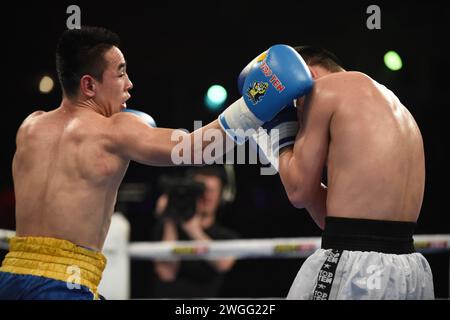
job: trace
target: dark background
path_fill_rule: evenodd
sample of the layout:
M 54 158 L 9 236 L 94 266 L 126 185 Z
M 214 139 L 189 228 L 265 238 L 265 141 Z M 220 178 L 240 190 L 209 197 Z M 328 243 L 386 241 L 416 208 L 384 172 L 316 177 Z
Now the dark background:
M 427 1 L 415 3 L 297 1 L 247 2 L 219 1 L 209 2 L 155 2 L 130 0 L 125 2 L 89 1 L 13 3 L 2 11 L 2 77 L 4 101 L 1 114 L 0 203 L 0 228 L 14 229 L 14 196 L 12 190 L 11 163 L 15 147 L 15 134 L 22 120 L 35 109 L 50 110 L 60 104 L 60 87 L 45 96 L 37 91 L 39 78 L 48 73 L 56 80 L 54 52 L 58 37 L 66 27 L 66 7 L 72 3 L 81 6 L 81 24 L 103 26 L 118 33 L 122 39 L 122 49 L 128 62 L 128 74 L 135 85 L 128 106 L 151 114 L 160 127 L 193 129 L 193 121 L 202 119 L 204 124 L 218 117 L 218 112 L 209 112 L 203 105 L 204 93 L 211 84 L 219 83 L 228 90 L 227 104 L 237 100 L 236 78 L 242 68 L 258 54 L 274 44 L 281 43 L 293 45 L 311 44 L 325 47 L 338 55 L 348 69 L 362 71 L 393 90 L 414 116 L 422 132 L 425 144 L 427 177 L 422 213 L 417 228 L 417 234 L 450 233 L 450 226 L 445 200 L 448 190 L 445 179 L 448 174 L 447 163 L 444 159 L 446 123 L 445 110 L 448 106 L 448 73 L 449 55 L 445 45 L 449 38 L 449 8 L 442 2 Z M 260 176 L 259 165 L 235 165 L 238 196 L 233 204 L 222 208 L 221 221 L 245 238 L 296 237 L 319 236 L 320 232 L 305 211 L 295 209 L 289 204 L 278 176 Z M 284 297 L 302 261 L 294 259 L 265 259 L 261 260 L 240 260 L 228 277 L 221 296 L 256 297 Z M 152 212 L 157 193 L 156 182 L 161 173 L 182 173 L 180 168 L 154 168 L 132 163 L 123 183 L 124 187 L 130 183 L 143 183 L 145 187 L 143 201 L 136 203 L 118 202 L 119 209 L 124 211 L 132 226 L 132 241 L 146 241 L 150 239 L 149 231 L 154 223 Z M 427 255 L 433 270 L 437 297 L 448 297 L 448 255 Z M 132 262 L 133 297 L 146 297 L 150 279 L 150 262 Z M 392 48 L 402 56 L 404 68 L 397 72 L 388 71 L 383 62 L 383 54 Z M 368 30 L 366 7 L 377 3 L 381 9 L 381 30 Z

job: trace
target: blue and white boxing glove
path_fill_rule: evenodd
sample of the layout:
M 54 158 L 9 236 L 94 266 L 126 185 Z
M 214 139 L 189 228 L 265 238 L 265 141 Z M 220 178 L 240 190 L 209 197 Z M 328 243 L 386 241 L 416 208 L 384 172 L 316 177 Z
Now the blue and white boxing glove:
M 136 110 L 127 108 L 122 111 L 123 112 L 128 112 L 133 114 L 137 116 L 150 126 L 154 128 L 157 127 L 155 120 L 149 115 L 141 111 Z
M 306 94 L 312 89 L 313 81 L 309 70 L 306 64 L 299 54 L 292 47 L 285 45 L 274 45 L 256 59 L 248 68 L 243 87 L 243 97 L 236 101 L 223 112 L 219 117 L 219 122 L 224 131 L 239 144 L 245 143 L 247 136 L 246 131 L 249 129 L 257 129 L 266 122 L 274 118 L 276 114 L 286 106 L 292 103 L 293 100 Z
M 240 95 L 243 95 L 243 92 L 245 81 L 250 70 L 254 63 L 262 61 L 267 55 L 267 51 L 266 51 L 262 53 L 248 64 L 239 74 L 237 83 L 238 89 Z M 290 107 L 295 107 L 295 103 L 296 97 L 294 100 L 290 101 L 288 105 L 285 107 L 292 106 Z
M 295 143 L 295 139 L 298 132 L 299 128 L 297 117 L 297 108 L 292 105 L 289 105 L 278 113 L 273 119 L 263 124 L 262 128 L 266 130 L 271 137 L 272 143 L 272 150 L 274 154 L 278 154 L 281 149 L 286 146 L 292 145 Z M 277 132 L 273 131 L 277 130 Z
M 258 56 L 249 63 L 248 64 L 239 74 L 237 83 L 238 89 L 240 95 L 243 95 L 243 92 L 245 81 L 249 72 L 254 64 L 258 62 L 258 63 L 265 59 L 267 55 L 267 51 L 265 51 Z
M 290 105 L 283 109 L 271 120 L 263 124 L 261 129 L 251 136 L 250 141 L 254 142 L 259 154 L 260 159 L 263 164 L 266 164 L 270 163 L 278 172 L 279 156 L 279 151 L 284 147 L 294 144 L 299 128 L 297 117 L 297 109 L 294 105 Z

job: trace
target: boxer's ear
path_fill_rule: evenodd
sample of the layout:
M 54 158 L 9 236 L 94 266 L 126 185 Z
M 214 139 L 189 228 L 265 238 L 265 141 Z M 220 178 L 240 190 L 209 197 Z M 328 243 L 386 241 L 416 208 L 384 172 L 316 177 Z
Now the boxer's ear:
M 94 78 L 92 76 L 88 75 L 84 75 L 80 80 L 80 92 L 84 95 L 90 98 L 92 98 L 95 96 L 96 92 L 96 82 Z
M 318 78 L 318 73 L 316 69 L 314 67 L 308 66 L 309 69 L 311 73 L 311 75 L 314 80 Z

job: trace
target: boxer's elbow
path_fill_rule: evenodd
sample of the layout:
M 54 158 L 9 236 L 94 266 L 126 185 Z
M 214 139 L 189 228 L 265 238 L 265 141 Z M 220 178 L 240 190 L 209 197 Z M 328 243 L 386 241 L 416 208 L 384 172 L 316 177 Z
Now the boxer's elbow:
M 323 231 L 325 228 L 325 217 L 322 218 L 324 219 L 316 220 L 315 221 L 316 223 L 319 228 Z
M 295 208 L 299 209 L 303 209 L 307 206 L 306 205 L 302 200 L 301 198 L 300 198 L 296 195 L 288 194 L 288 197 L 290 202 Z
M 309 189 L 303 186 L 298 185 L 290 188 L 286 188 L 287 195 L 289 200 L 294 207 L 300 209 L 307 208 L 312 198 L 312 194 Z
M 284 172 L 282 181 L 286 191 L 289 200 L 293 206 L 299 209 L 307 208 L 311 206 L 314 202 L 317 195 L 317 188 L 314 177 L 308 173 L 304 171 L 300 170 L 301 166 L 297 166 L 297 170 L 290 170 Z

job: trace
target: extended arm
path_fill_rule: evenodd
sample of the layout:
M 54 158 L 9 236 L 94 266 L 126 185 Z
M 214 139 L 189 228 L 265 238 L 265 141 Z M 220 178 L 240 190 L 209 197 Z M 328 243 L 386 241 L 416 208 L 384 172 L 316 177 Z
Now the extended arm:
M 189 165 L 205 163 L 204 155 L 204 151 L 210 144 L 216 144 L 216 150 L 225 152 L 229 149 L 234 147 L 234 142 L 225 134 L 216 120 L 206 126 L 189 133 L 180 129 L 156 128 L 150 126 L 143 120 L 130 113 L 121 112 L 112 117 L 111 126 L 109 131 L 111 151 L 118 153 L 123 157 L 143 164 L 155 166 Z M 212 158 L 217 158 L 222 155 L 219 151 Z
M 111 147 L 125 157 L 138 162 L 150 165 L 162 165 L 200 164 L 207 163 L 221 156 L 234 146 L 226 141 L 234 140 L 242 144 L 247 137 L 246 132 L 257 128 L 266 121 L 270 120 L 294 98 L 308 93 L 312 86 L 312 78 L 303 60 L 293 48 L 283 45 L 277 45 L 270 48 L 261 60 L 252 64 L 244 84 L 246 92 L 243 97 L 234 102 L 220 115 L 219 119 L 189 134 L 180 130 L 152 128 L 136 116 L 122 112 L 113 116 L 110 132 L 113 137 Z M 214 158 L 205 159 L 205 149 L 216 142 Z

